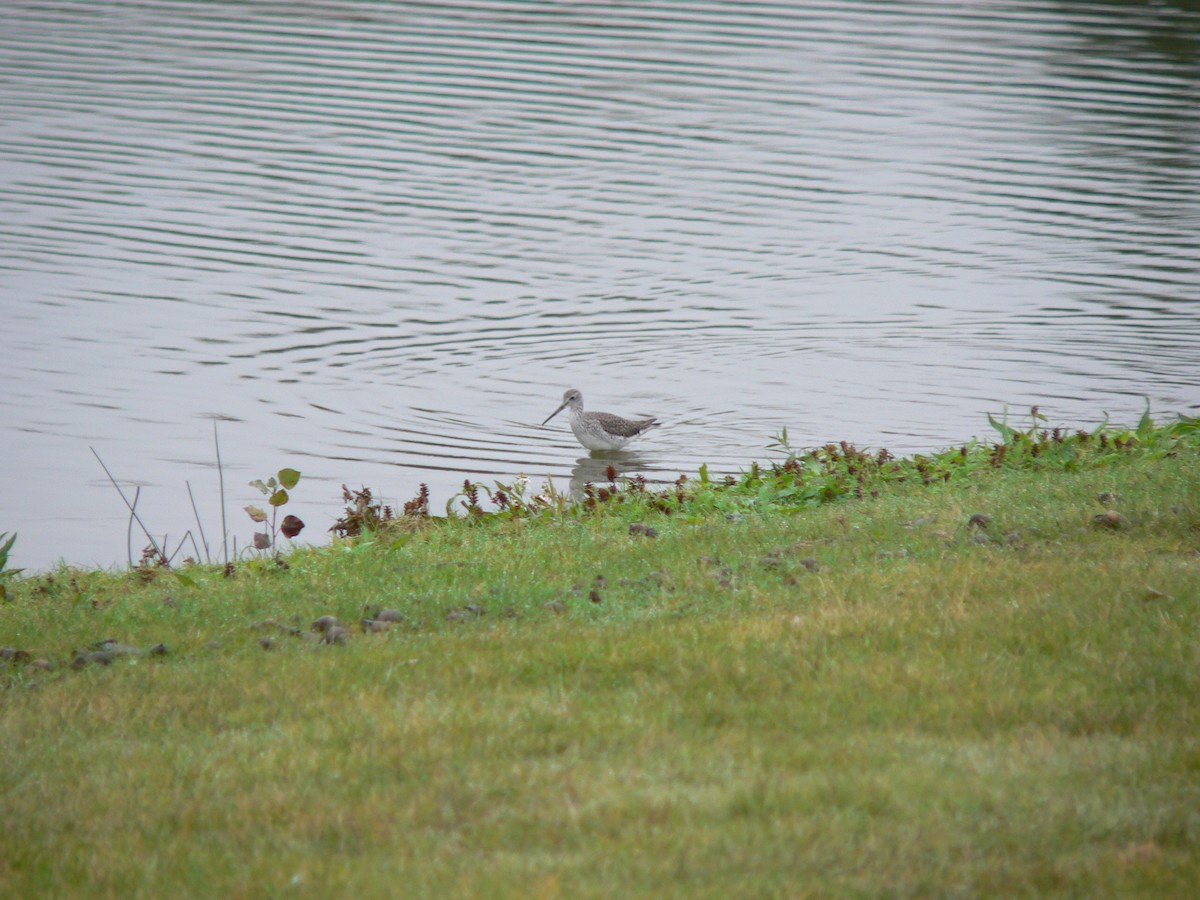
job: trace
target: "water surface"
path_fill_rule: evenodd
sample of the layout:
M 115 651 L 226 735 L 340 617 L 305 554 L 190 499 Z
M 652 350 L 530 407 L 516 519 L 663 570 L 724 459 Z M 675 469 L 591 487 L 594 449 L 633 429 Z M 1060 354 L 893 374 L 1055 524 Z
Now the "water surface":
M 249 541 L 248 481 L 288 464 L 305 473 L 292 504 L 315 541 L 339 512 L 340 484 L 367 485 L 398 505 L 428 482 L 437 508 L 467 479 L 581 479 L 590 474 L 562 416 L 539 428 L 567 387 L 579 387 L 590 407 L 663 418 L 624 467 L 658 477 L 747 466 L 783 426 L 798 446 L 843 439 L 900 453 L 943 446 L 986 431 L 986 414 L 1038 404 L 1056 424 L 1094 425 L 1103 414 L 1134 422 L 1148 401 L 1162 413 L 1200 413 L 1200 15 L 1187 3 L 628 3 L 8 2 L 0 8 L 0 309 L 4 313 L 0 406 L 0 531 L 18 531 L 17 565 L 125 562 L 127 515 L 89 447 L 132 489 L 148 525 L 175 538 L 194 525 L 185 483 L 191 481 L 211 542 L 220 531 L 211 424 L 219 419 L 232 534 Z

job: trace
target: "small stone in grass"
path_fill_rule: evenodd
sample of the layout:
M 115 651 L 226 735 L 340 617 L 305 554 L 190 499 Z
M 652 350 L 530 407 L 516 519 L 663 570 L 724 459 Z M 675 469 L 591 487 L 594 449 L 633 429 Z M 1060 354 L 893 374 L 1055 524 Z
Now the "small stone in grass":
M 332 628 L 338 626 L 338 621 L 336 617 L 329 615 L 324 615 L 313 622 L 310 630 L 321 633 L 326 633 Z
M 629 527 L 629 533 L 633 535 L 641 535 L 650 538 L 654 538 L 658 536 L 658 530 L 643 523 L 631 523 Z
M 348 633 L 339 625 L 331 625 L 325 629 L 320 643 L 329 645 L 336 644 L 344 644 L 348 637 Z

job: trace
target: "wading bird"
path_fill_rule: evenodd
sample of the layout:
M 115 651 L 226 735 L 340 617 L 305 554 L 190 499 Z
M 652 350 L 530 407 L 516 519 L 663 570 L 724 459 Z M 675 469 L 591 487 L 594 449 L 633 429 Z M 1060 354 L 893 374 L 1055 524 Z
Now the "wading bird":
M 582 393 L 575 389 L 569 389 L 564 393 L 562 404 L 541 424 L 544 425 L 565 408 L 569 408 L 570 427 L 579 442 L 588 450 L 617 450 L 639 435 L 660 424 L 655 417 L 633 420 L 608 413 L 584 411 Z

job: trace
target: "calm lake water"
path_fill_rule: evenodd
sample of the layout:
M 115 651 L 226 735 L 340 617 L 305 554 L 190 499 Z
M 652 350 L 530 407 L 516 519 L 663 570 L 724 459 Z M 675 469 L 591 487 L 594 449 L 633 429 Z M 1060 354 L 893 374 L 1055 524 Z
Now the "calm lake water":
M 656 478 L 748 466 L 783 426 L 798 447 L 840 440 L 907 453 L 987 434 L 986 414 L 1038 404 L 1056 425 L 1136 422 L 1147 401 L 1162 415 L 1200 411 L 1200 12 L 1194 3 L 618 2 L 6 2 L 0 5 L 0 442 L 0 531 L 19 532 L 15 565 L 125 564 L 127 513 L 88 447 L 93 447 L 128 489 L 141 485 L 140 514 L 173 545 L 194 522 L 185 484 L 191 483 L 210 542 L 219 544 L 220 520 L 212 427 L 219 420 L 232 536 L 250 541 L 248 481 L 288 465 L 304 472 L 289 508 L 309 524 L 302 538 L 318 541 L 340 510 L 341 485 L 366 486 L 400 505 L 426 481 L 437 509 L 468 479 L 595 477 L 561 416 L 539 428 L 569 386 L 581 389 L 589 408 L 658 415 L 666 424 L 637 443 L 620 467 Z

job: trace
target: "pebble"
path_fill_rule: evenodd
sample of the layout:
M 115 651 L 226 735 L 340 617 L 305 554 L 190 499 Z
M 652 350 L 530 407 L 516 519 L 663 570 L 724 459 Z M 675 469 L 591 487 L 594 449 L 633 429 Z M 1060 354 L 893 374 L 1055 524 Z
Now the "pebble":
M 329 615 L 324 615 L 313 622 L 310 630 L 321 633 L 326 633 L 332 628 L 338 626 L 338 621 L 336 617 Z
M 345 629 L 338 625 L 334 624 L 327 627 L 324 631 L 321 643 L 330 645 L 335 644 L 344 644 L 348 638 L 348 634 Z

